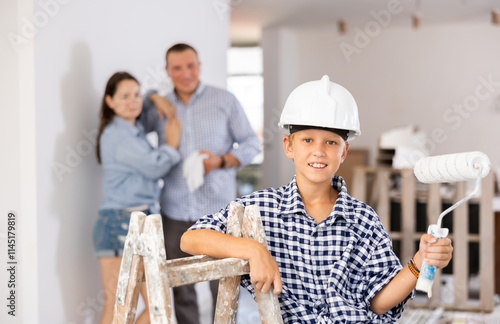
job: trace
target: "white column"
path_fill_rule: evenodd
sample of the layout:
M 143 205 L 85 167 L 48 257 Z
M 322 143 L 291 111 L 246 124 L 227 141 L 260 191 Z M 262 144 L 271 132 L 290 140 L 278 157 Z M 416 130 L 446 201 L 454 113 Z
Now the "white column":
M 292 90 L 297 86 L 297 72 L 294 67 L 297 67 L 296 44 L 296 40 L 292 31 L 284 28 L 269 28 L 264 30 L 262 40 L 264 68 L 264 145 L 264 161 L 262 165 L 262 170 L 263 174 L 261 182 L 261 188 L 273 187 L 277 187 L 288 183 L 294 173 L 294 164 L 284 155 L 282 138 L 286 132 L 277 126 L 286 99 Z
M 0 12 L 0 18 L 2 22 L 0 48 L 3 58 L 0 62 L 0 84 L 2 103 L 2 118 L 0 118 L 0 133 L 2 152 L 0 163 L 1 176 L 0 197 L 0 293 L 2 300 L 0 308 L 0 323 L 38 323 L 37 250 L 37 210 L 36 177 L 35 114 L 34 85 L 34 49 L 33 42 L 23 35 L 21 29 L 26 17 L 33 16 L 33 1 L 21 0 L 2 2 Z M 16 47 L 17 41 L 25 42 L 22 47 Z

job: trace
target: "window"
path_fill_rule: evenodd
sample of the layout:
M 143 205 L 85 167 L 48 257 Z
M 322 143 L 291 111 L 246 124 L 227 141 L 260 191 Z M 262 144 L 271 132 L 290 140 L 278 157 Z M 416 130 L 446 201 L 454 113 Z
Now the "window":
M 259 47 L 231 47 L 228 52 L 228 59 L 227 63 L 228 75 L 227 84 L 228 90 L 234 94 L 240 102 L 251 124 L 259 139 L 261 147 L 261 153 L 254 158 L 251 164 L 239 170 L 237 174 L 238 196 L 249 194 L 257 189 L 260 177 L 260 165 L 263 161 L 263 132 L 264 128 L 263 117 L 263 68 L 262 49 Z
M 261 143 L 261 149 L 263 144 L 263 87 L 262 64 L 262 49 L 259 47 L 231 47 L 228 53 L 228 78 L 227 82 L 228 90 L 234 94 L 241 103 L 248 118 Z M 260 154 L 253 159 L 252 164 L 261 164 L 263 160 L 262 149 Z

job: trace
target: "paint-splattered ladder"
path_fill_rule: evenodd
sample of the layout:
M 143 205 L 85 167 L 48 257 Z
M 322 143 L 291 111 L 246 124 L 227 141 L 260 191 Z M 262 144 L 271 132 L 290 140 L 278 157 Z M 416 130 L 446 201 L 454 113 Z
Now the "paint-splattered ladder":
M 185 258 L 167 260 L 164 245 L 161 216 L 156 214 L 147 216 L 141 212 L 134 212 L 131 217 L 129 231 L 125 243 L 124 252 L 117 287 L 113 324 L 130 323 L 134 322 L 139 292 L 142 281 L 146 281 L 151 323 L 172 323 L 172 309 L 170 293 L 170 288 L 200 282 L 220 279 L 215 319 L 214 323 L 222 324 L 235 323 L 241 275 L 250 273 L 248 261 L 234 258 L 216 259 L 206 256 L 196 256 Z M 243 237 L 255 240 L 267 246 L 258 206 L 248 206 L 244 209 L 242 205 L 232 202 L 230 206 L 227 228 L 227 234 L 238 237 Z M 262 323 L 273 324 L 282 322 L 278 300 L 276 296 L 269 292 L 265 294 L 255 293 Z

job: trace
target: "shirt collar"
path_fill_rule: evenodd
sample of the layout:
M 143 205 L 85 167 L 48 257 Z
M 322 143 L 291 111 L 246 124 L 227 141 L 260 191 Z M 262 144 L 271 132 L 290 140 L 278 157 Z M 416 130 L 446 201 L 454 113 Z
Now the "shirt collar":
M 353 210 L 349 210 L 349 206 L 352 205 L 352 200 L 347 190 L 346 184 L 344 180 L 341 176 L 334 175 L 331 183 L 332 187 L 338 191 L 339 193 L 330 216 L 326 220 L 327 224 L 330 225 L 334 223 L 339 217 L 345 220 L 349 223 L 354 223 L 355 214 Z
M 188 105 L 190 104 L 198 97 L 203 93 L 206 87 L 206 85 L 200 81 L 199 82 L 198 86 L 192 96 L 190 97 Z M 171 92 L 174 94 L 175 99 L 178 103 L 182 103 L 182 101 L 178 96 L 175 91 Z
M 285 186 L 284 191 L 283 198 L 280 203 L 279 209 L 281 214 L 301 214 L 306 215 L 306 210 L 298 190 L 296 182 L 296 177 L 294 176 L 288 185 Z
M 350 223 L 354 221 L 354 212 L 348 212 L 348 202 L 350 201 L 350 197 L 348 193 L 344 179 L 340 176 L 334 175 L 331 182 L 331 187 L 339 192 L 337 199 L 330 214 L 325 221 L 327 225 L 331 225 L 339 218 L 345 219 L 346 221 Z M 296 177 L 294 176 L 289 184 L 284 189 L 283 199 L 280 203 L 279 209 L 281 214 L 299 214 L 306 215 L 306 210 L 298 190 L 296 182 Z
M 141 123 L 136 122 L 136 126 L 132 125 L 120 117 L 115 115 L 113 119 L 112 124 L 116 126 L 116 127 L 129 133 L 135 136 L 139 135 L 140 132 L 144 131 Z

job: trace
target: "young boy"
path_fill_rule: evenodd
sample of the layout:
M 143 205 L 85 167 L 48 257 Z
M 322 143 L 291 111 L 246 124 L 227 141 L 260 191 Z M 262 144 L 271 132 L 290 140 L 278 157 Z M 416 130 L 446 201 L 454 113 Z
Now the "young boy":
M 270 251 L 256 241 L 225 235 L 228 208 L 202 218 L 181 237 L 181 250 L 191 254 L 203 254 L 218 258 L 234 257 L 248 260 L 250 264 L 250 276 L 242 277 L 242 285 L 251 292 L 256 289 L 266 293 L 271 289 L 278 296 L 284 323 L 393 323 L 400 317 L 405 302 L 412 297 L 424 256 L 427 263 L 442 268 L 449 263 L 453 249 L 449 238 L 436 240 L 433 236 L 425 234 L 421 237 L 419 250 L 404 268 L 392 250 L 392 243 L 379 218 L 371 207 L 349 196 L 344 180 L 335 174 L 347 155 L 350 140 L 360 134 L 357 106 L 353 97 L 345 88 L 330 81 L 325 75 L 320 81 L 307 82 L 294 90 L 288 98 L 281 116 L 280 126 L 288 128 L 290 133 L 283 140 L 285 155 L 295 163 L 295 176 L 288 185 L 275 189 L 271 188 L 253 193 L 236 200 L 244 206 L 258 204 Z

